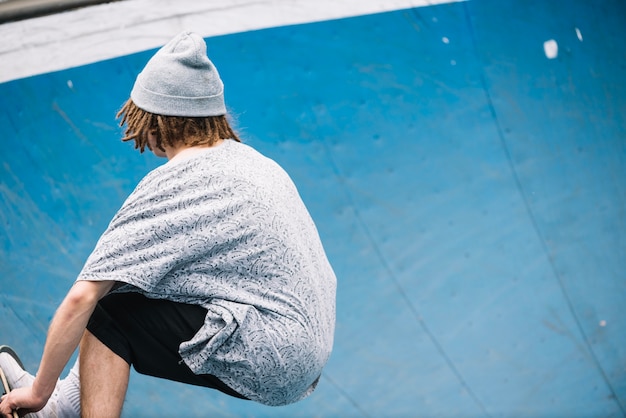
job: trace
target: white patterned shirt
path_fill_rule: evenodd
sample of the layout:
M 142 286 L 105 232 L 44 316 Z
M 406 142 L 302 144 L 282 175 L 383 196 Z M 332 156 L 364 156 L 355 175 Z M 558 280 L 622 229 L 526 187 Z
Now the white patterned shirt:
M 191 340 L 181 344 L 179 353 L 195 374 L 212 374 L 247 398 L 269 405 L 283 405 L 302 399 L 312 392 L 331 351 L 334 336 L 336 278 L 324 252 L 317 230 L 292 181 L 280 166 L 247 145 L 228 140 L 220 144 L 179 160 L 174 159 L 146 175 L 116 214 L 80 273 L 78 280 L 110 280 L 126 283 L 116 291 L 138 291 L 148 297 L 200 305 L 208 309 L 205 324 Z

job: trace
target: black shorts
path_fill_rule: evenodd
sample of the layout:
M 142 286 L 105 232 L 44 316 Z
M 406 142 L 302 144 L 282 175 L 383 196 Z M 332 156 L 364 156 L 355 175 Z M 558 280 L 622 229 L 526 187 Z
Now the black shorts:
M 164 300 L 150 299 L 138 293 L 115 293 L 106 296 L 100 300 L 88 323 L 87 329 L 100 341 L 129 364 L 133 366 L 138 373 L 194 385 L 212 388 L 237 398 L 246 399 L 213 375 L 195 375 L 183 361 L 178 351 L 180 343 L 190 340 L 194 336 L 204 323 L 207 310 L 201 306 L 184 304 Z

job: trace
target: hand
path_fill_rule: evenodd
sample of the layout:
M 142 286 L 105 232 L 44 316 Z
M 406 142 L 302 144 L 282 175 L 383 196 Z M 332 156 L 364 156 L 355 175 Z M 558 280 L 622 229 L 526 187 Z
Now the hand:
M 27 413 L 36 412 L 42 409 L 47 404 L 47 399 L 43 399 L 35 395 L 32 390 L 32 387 L 24 387 L 12 390 L 9 394 L 2 396 L 0 403 L 0 416 L 4 418 L 13 418 L 13 411 L 18 411 L 19 416 L 25 416 Z

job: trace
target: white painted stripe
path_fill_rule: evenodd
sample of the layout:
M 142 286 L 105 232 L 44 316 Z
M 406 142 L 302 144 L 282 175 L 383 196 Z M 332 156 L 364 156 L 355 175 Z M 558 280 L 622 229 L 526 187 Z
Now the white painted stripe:
M 242 0 L 126 0 L 53 15 L 0 25 L 0 83 L 15 79 L 77 66 L 158 47 L 182 30 L 192 30 L 206 37 L 248 31 L 265 28 L 312 22 L 461 1 L 465 0 Z

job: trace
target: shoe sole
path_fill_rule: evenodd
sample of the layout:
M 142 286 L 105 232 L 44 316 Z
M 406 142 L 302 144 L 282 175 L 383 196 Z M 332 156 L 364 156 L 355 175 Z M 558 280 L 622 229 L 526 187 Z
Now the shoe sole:
M 18 364 L 22 369 L 25 369 L 23 364 L 21 360 L 15 351 L 10 347 L 6 345 L 1 345 L 0 348 L 0 353 L 6 353 L 10 355 Z

